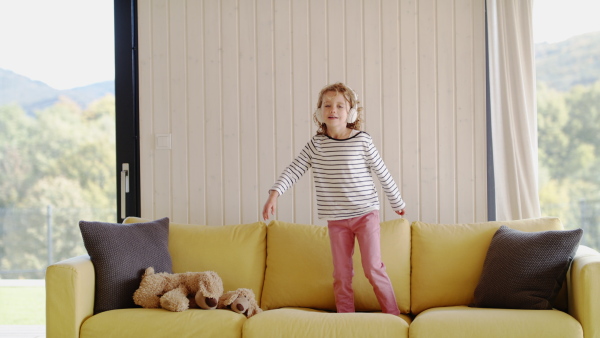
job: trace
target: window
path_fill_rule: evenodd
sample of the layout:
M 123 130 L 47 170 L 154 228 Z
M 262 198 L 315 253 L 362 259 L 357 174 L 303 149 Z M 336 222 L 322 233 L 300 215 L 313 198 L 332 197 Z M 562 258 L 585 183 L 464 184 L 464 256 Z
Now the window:
M 136 60 L 132 58 L 135 1 L 89 0 L 32 0 L 12 1 L 0 0 L 0 109 L 0 217 L 0 299 L 0 335 L 19 335 L 2 329 L 16 325 L 39 325 L 38 330 L 43 331 L 45 307 L 43 281 L 46 265 L 85 253 L 77 222 L 82 219 L 114 222 L 118 220 L 118 206 L 117 189 L 119 181 L 117 160 L 130 163 L 132 174 L 137 173 L 137 123 L 135 83 Z M 127 196 L 127 215 L 137 215 L 137 177 L 130 178 L 130 192 Z M 23 301 L 21 296 L 33 297 L 26 308 L 15 307 L 11 300 Z M 122 71 L 115 80 L 115 67 Z M 31 333 L 37 329 L 24 329 Z
M 536 61 L 539 163 L 539 193 L 542 216 L 558 216 L 567 228 L 584 228 L 583 244 L 600 250 L 600 23 L 594 13 L 600 12 L 600 3 L 595 0 L 555 0 L 551 1 L 534 1 L 534 16 L 533 21 Z

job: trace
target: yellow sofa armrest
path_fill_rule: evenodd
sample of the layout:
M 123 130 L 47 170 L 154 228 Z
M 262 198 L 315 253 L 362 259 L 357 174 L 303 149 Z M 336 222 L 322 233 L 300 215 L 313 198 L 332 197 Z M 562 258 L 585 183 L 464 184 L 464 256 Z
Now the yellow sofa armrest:
M 95 276 L 94 267 L 88 255 L 82 255 L 59 262 L 49 266 L 46 271 L 46 333 L 49 338 L 55 338 L 79 337 L 80 329 L 83 322 L 89 317 L 93 315 L 95 284 Z
M 568 276 L 569 291 L 568 295 L 569 301 L 569 313 L 580 322 L 583 328 L 585 338 L 600 338 L 600 321 L 597 320 L 600 318 L 600 253 L 588 247 L 580 246 L 575 257 Z

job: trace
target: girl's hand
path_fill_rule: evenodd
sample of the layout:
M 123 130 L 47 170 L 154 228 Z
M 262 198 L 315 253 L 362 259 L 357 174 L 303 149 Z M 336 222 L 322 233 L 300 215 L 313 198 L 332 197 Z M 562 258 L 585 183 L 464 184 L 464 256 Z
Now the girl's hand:
M 265 221 L 269 218 L 269 214 L 274 215 L 275 211 L 276 211 L 277 201 L 279 194 L 277 191 L 271 189 L 269 197 L 264 206 L 262 216 Z
M 395 212 L 399 215 L 401 216 L 405 214 L 405 210 L 403 208 L 402 210 L 396 211 Z

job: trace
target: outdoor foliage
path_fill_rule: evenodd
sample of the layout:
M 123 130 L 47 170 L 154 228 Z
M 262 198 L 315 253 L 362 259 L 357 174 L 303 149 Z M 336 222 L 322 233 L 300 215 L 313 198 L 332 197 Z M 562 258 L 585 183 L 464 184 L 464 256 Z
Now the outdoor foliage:
M 94 102 L 84 110 L 77 104 L 64 97 L 52 106 L 36 112 L 32 117 L 16 104 L 0 106 L 0 197 L 0 278 L 43 278 L 45 267 L 50 263 L 85 253 L 78 226 L 79 219 L 115 221 L 116 183 L 114 171 L 115 161 L 114 95 L 108 95 Z
M 540 82 L 537 88 L 540 191 L 540 202 L 543 216 L 557 216 L 569 228 L 584 228 L 583 244 L 600 249 L 600 101 L 600 81 L 588 86 L 575 86 L 565 93 L 551 88 Z
M 600 32 L 581 35 L 558 43 L 536 45 L 536 75 L 538 84 L 537 95 L 539 170 L 539 192 L 542 216 L 558 216 L 567 228 L 584 228 L 583 244 L 600 249 Z

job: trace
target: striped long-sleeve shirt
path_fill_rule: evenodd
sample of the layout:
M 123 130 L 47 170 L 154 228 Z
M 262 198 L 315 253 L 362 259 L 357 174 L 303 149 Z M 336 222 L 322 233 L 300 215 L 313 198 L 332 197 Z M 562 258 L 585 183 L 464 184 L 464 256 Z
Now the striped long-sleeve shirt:
M 389 201 L 393 210 L 400 210 L 405 208 L 405 204 L 393 179 L 373 143 L 370 135 L 365 132 L 359 132 L 355 135 L 345 140 L 337 140 L 324 135 L 314 135 L 294 160 L 283 172 L 270 190 L 275 190 L 281 195 L 308 171 L 312 168 L 317 201 L 318 215 L 319 219 L 334 220 L 346 219 L 360 216 L 380 208 L 377 192 L 372 176 L 372 171 L 376 174 Z

